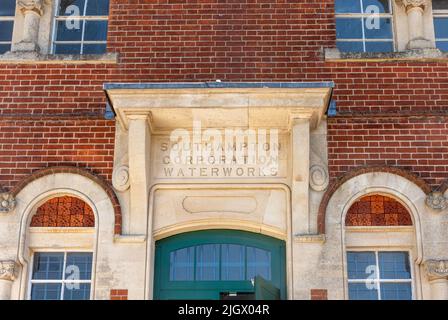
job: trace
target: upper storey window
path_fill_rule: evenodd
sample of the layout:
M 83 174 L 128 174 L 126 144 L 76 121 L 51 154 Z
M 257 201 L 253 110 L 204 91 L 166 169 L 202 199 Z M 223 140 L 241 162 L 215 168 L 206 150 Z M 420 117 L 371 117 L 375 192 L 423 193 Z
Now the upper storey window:
M 10 50 L 11 46 L 13 30 L 14 20 L 16 5 L 16 0 L 2 0 L 0 6 L 0 54 L 4 53 Z
M 448 0 L 433 0 L 434 27 L 435 31 L 436 44 L 437 48 L 444 51 L 448 51 Z
M 56 13 L 54 26 L 53 45 L 53 53 L 58 54 L 101 54 L 106 52 L 108 23 L 109 5 L 109 0 L 60 0 L 56 2 Z
M 341 51 L 348 52 L 387 52 L 394 51 L 394 47 L 392 21 L 392 6 L 390 0 L 335 0 L 336 22 L 337 46 Z

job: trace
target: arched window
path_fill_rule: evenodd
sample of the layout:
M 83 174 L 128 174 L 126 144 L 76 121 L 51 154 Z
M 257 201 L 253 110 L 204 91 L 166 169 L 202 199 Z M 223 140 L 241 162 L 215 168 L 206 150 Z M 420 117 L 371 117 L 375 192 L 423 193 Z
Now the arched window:
M 409 211 L 398 201 L 391 197 L 380 195 L 368 195 L 357 200 L 348 210 L 345 220 L 345 235 L 347 264 L 348 296 L 350 300 L 411 300 L 413 296 L 411 260 L 413 248 L 413 223 Z
M 95 227 L 95 220 L 93 212 L 90 206 L 82 200 L 78 198 L 70 196 L 62 196 L 60 197 L 56 197 L 49 200 L 39 207 L 32 219 L 30 226 L 33 227 Z
M 32 300 L 88 300 L 91 296 L 92 268 L 93 264 L 93 252 L 86 250 L 73 250 L 67 247 L 67 249 L 56 251 L 52 249 L 33 251 L 32 260 L 32 269 L 30 283 L 29 298 Z M 52 198 L 48 200 L 43 204 L 38 207 L 31 220 L 30 225 L 31 229 L 41 228 L 42 230 L 50 228 L 91 228 L 95 227 L 95 217 L 92 208 L 84 201 L 76 197 L 66 195 Z M 76 238 L 80 243 L 85 242 L 80 234 Z M 60 242 L 60 238 L 51 238 L 51 241 Z M 69 239 L 69 233 L 64 233 L 54 235 L 57 236 L 66 234 Z M 44 238 L 45 232 L 39 238 Z

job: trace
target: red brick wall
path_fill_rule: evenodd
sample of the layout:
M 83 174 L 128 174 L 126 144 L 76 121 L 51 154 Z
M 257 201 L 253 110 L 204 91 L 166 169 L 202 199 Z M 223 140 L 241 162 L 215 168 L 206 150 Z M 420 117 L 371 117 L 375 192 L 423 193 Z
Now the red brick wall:
M 110 292 L 110 300 L 128 300 L 128 290 L 126 289 L 111 289 Z
M 109 52 L 119 52 L 119 64 L 92 64 L 84 65 L 62 64 L 0 65 L 0 185 L 9 188 L 36 169 L 57 164 L 73 165 L 86 168 L 105 178 L 110 179 L 112 164 L 114 122 L 101 119 L 106 105 L 102 84 L 106 82 L 197 81 L 309 81 L 335 80 L 335 97 L 341 117 L 329 121 L 331 177 L 336 177 L 353 167 L 372 164 L 396 165 L 417 173 L 434 186 L 448 177 L 446 167 L 439 153 L 446 145 L 446 119 L 448 107 L 448 62 L 325 62 L 322 57 L 323 48 L 335 46 L 335 29 L 333 0 L 314 1 L 268 0 L 111 0 L 111 9 L 108 45 Z M 440 117 L 416 118 L 375 118 L 365 134 L 365 116 L 378 113 L 440 114 Z M 392 145 L 383 131 L 390 128 L 396 136 Z M 68 120 L 48 120 L 48 116 L 59 117 L 63 114 Z M 427 135 L 418 133 L 421 128 L 431 130 Z M 390 148 L 410 148 L 396 153 Z M 358 136 L 352 135 L 360 130 L 364 132 Z M 362 113 L 362 118 L 351 118 Z M 405 140 L 420 135 L 419 139 Z
M 329 120 L 328 129 L 329 164 L 332 178 L 337 177 L 354 168 L 362 166 L 397 166 L 418 174 L 427 182 L 433 186 L 438 186 L 448 178 L 448 116 L 406 117 L 391 117 L 371 117 L 341 117 Z
M 310 294 L 311 301 L 312 300 L 328 300 L 328 294 L 327 289 L 311 289 Z

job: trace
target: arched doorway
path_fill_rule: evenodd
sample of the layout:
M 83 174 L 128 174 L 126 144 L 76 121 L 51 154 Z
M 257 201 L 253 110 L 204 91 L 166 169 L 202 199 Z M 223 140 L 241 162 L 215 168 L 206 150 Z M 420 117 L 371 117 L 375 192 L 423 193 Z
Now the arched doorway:
M 286 299 L 285 248 L 285 242 L 280 240 L 259 234 L 241 231 L 229 230 L 208 230 L 185 233 L 160 240 L 156 242 L 155 278 L 154 299 L 208 299 L 212 300 L 229 299 Z

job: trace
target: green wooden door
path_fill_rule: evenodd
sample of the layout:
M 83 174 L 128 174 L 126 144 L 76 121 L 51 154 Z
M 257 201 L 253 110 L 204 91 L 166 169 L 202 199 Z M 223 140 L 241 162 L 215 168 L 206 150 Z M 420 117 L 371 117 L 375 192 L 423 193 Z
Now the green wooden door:
M 227 297 L 241 296 L 246 298 L 252 296 L 256 298 L 255 286 L 260 286 L 259 299 L 273 299 L 275 295 L 266 296 L 270 292 L 275 292 L 274 288 L 278 288 L 278 297 L 282 299 L 286 298 L 285 249 L 284 241 L 262 235 L 243 231 L 223 230 L 206 230 L 186 233 L 170 237 L 156 242 L 156 255 L 154 281 L 154 299 L 203 299 L 218 300 Z

